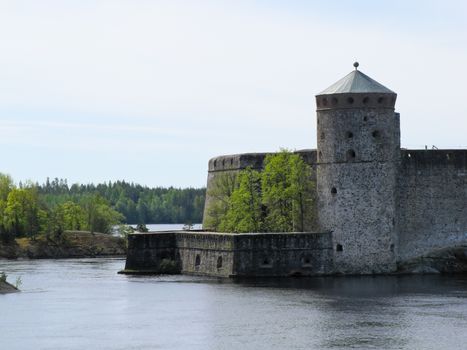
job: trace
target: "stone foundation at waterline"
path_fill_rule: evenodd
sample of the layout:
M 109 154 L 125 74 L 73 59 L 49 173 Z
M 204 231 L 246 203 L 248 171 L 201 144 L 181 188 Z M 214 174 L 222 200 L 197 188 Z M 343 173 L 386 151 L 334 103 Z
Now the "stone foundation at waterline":
M 172 231 L 170 232 L 160 232 L 131 234 L 128 238 L 128 255 L 124 273 L 159 273 L 205 275 L 219 277 L 262 277 L 309 276 L 325 275 L 332 273 L 332 245 L 330 233 L 246 233 L 242 234 L 220 233 L 197 231 Z

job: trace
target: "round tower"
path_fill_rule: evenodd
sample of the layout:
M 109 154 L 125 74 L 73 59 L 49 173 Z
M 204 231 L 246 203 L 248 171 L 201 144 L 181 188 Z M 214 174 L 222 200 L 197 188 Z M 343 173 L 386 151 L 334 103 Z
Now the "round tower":
M 382 273 L 395 271 L 397 242 L 396 225 L 396 179 L 400 153 L 400 135 L 399 116 L 394 110 L 397 94 L 372 79 L 358 70 L 358 63 L 354 63 L 355 70 L 316 96 L 317 112 L 317 146 L 318 154 L 317 171 L 318 217 L 321 229 L 332 231 L 333 241 L 335 271 L 339 273 L 356 274 Z

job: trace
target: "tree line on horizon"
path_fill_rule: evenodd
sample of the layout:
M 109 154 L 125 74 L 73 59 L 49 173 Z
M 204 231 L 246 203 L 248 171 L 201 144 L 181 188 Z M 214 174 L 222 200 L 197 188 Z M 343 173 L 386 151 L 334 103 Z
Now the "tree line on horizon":
M 69 186 L 66 180 L 56 178 L 52 180 L 48 179 L 43 185 L 36 184 L 39 192 L 48 204 L 53 205 L 67 201 L 78 201 L 80 197 L 90 194 L 96 194 L 105 199 L 112 208 L 124 216 L 124 222 L 128 224 L 160 224 L 183 223 L 202 223 L 206 188 L 191 188 L 157 187 L 153 188 L 123 181 L 119 181 L 96 184 L 73 184 Z
M 121 223 L 134 224 L 159 223 L 196 223 L 201 222 L 204 205 L 205 189 L 150 188 L 123 181 L 111 182 L 97 185 L 91 184 L 82 185 L 78 184 L 68 185 L 66 180 L 56 178 L 52 181 L 48 180 L 43 184 L 29 182 L 16 185 L 10 175 L 0 174 L 0 239 L 5 242 L 20 237 L 28 237 L 33 238 L 42 234 L 56 237 L 66 230 L 81 230 L 93 232 L 111 233 L 114 226 Z

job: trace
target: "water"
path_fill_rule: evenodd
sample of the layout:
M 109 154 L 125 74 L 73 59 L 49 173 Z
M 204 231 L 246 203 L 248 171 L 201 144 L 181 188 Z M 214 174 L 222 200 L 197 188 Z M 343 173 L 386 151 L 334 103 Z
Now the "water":
M 20 275 L 23 283 L 21 293 L 0 295 L 0 343 L 2 349 L 80 349 L 296 349 L 465 349 L 467 342 L 467 277 L 414 276 L 408 277 L 349 277 L 231 282 L 208 278 L 187 276 L 141 277 L 118 275 L 117 271 L 124 267 L 124 259 L 69 259 L 71 260 L 0 261 L 0 271 L 5 270 L 12 282 Z

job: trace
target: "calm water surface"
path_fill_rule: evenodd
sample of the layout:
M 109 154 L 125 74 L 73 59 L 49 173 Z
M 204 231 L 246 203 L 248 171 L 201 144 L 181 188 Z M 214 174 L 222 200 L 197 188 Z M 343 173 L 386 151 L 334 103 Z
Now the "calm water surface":
M 257 349 L 467 349 L 467 278 L 434 276 L 294 279 L 286 281 L 258 281 L 232 282 L 206 278 L 179 276 L 151 277 L 131 277 L 116 274 L 124 265 L 124 259 L 76 259 L 68 260 L 0 261 L 0 271 L 8 272 L 11 282 L 21 275 L 23 293 L 0 295 L 0 349 Z

